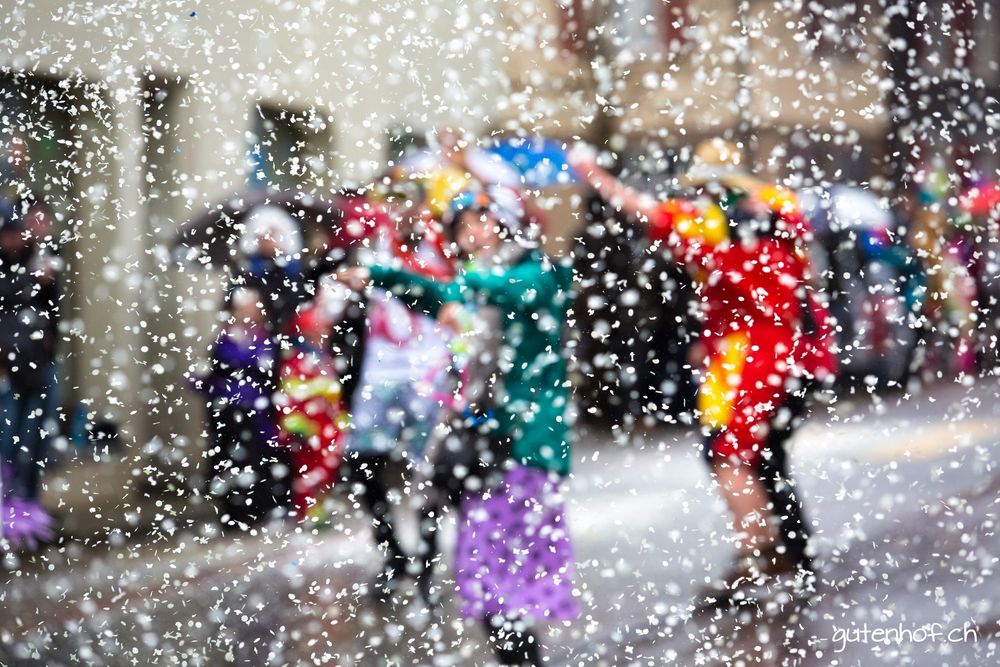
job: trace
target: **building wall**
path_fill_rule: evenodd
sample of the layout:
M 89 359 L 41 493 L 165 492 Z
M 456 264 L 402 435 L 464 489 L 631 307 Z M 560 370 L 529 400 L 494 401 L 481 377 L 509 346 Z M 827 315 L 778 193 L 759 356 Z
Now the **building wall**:
M 512 71 L 512 86 L 524 96 L 523 109 L 508 108 L 507 126 L 518 126 L 518 113 L 542 105 L 559 111 L 546 116 L 545 130 L 570 139 L 584 124 L 591 138 L 606 143 L 614 151 L 627 153 L 652 143 L 680 154 L 703 138 L 722 134 L 738 139 L 753 136 L 749 150 L 756 159 L 756 167 L 775 177 L 787 177 L 797 170 L 787 164 L 788 151 L 782 148 L 795 132 L 808 131 L 811 145 L 847 146 L 879 140 L 886 132 L 884 51 L 887 43 L 885 19 L 873 10 L 861 9 L 853 24 L 836 14 L 816 19 L 799 3 L 780 3 L 752 0 L 741 11 L 737 2 L 630 0 L 594 0 L 587 2 L 534 0 L 546 10 L 533 12 L 530 32 L 538 38 L 510 43 Z M 567 46 L 557 35 L 576 19 L 588 25 L 584 36 Z M 543 69 L 555 78 L 543 90 L 526 85 L 527 74 Z M 839 44 L 815 37 L 824 29 L 845 34 Z M 556 57 L 559 44 L 568 57 Z
M 898 192 L 913 172 L 938 160 L 962 181 L 996 173 L 1000 120 L 1000 42 L 995 35 L 1000 5 L 994 0 L 972 3 L 904 3 L 885 8 L 882 3 L 781 0 L 533 0 L 521 4 L 523 12 L 504 14 L 514 38 L 506 43 L 516 103 L 504 109 L 502 128 L 536 130 L 570 139 L 578 136 L 595 141 L 618 153 L 625 167 L 659 161 L 662 172 L 682 167 L 689 150 L 701 139 L 719 134 L 745 142 L 758 172 L 798 185 L 825 181 L 857 183 L 886 193 Z M 663 154 L 678 160 L 667 165 Z
M 8 82 L 26 91 L 39 82 L 55 91 L 69 115 L 66 179 L 59 187 L 70 202 L 65 218 L 67 266 L 65 397 L 118 422 L 137 462 L 166 457 L 179 466 L 203 428 L 198 402 L 184 387 L 184 371 L 206 355 L 225 277 L 216 272 L 177 266 L 168 249 L 179 225 L 214 202 L 248 187 L 248 149 L 261 140 L 253 133 L 269 115 L 291 112 L 309 118 L 309 135 L 299 182 L 320 194 L 332 192 L 345 182 L 362 182 L 386 165 L 389 129 L 410 125 L 420 131 L 449 122 L 476 130 L 489 123 L 507 83 L 493 65 L 498 57 L 487 0 L 451 4 L 405 1 L 388 5 L 337 0 L 298 2 L 227 0 L 208 3 L 110 3 L 70 4 L 43 0 L 15 5 L 8 13 L 0 46 L 0 65 Z M 38 99 L 26 103 L 29 118 L 43 113 Z M 157 451 L 150 441 L 181 445 Z M 38 132 L 30 125 L 7 132 Z

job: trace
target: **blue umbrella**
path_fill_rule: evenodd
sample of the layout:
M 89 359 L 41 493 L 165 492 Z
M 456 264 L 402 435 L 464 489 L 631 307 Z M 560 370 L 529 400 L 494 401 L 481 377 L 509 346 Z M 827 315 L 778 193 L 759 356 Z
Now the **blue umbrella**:
M 542 188 L 554 185 L 563 185 L 575 182 L 579 179 L 566 160 L 566 150 L 563 144 L 559 141 L 542 137 L 533 137 L 527 138 L 515 137 L 498 140 L 486 149 L 514 168 L 521 176 L 524 187 Z

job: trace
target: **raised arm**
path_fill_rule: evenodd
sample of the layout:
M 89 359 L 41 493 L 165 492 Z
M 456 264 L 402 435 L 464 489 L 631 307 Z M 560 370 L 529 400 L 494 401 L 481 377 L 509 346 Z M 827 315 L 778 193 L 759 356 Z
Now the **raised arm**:
M 426 314 L 435 318 L 442 305 L 449 302 L 460 301 L 460 295 L 454 282 L 442 282 L 410 272 L 381 266 L 373 266 L 368 269 L 370 284 L 389 290 L 410 308 Z
M 630 187 L 623 183 L 597 164 L 596 157 L 592 151 L 585 149 L 573 149 L 567 156 L 567 160 L 579 177 L 600 194 L 602 198 L 618 209 L 635 217 L 643 223 L 648 224 L 658 217 L 659 203 L 653 196 Z
M 526 261 L 505 271 L 471 271 L 450 282 L 441 282 L 401 270 L 375 266 L 369 268 L 366 282 L 391 291 L 411 308 L 435 317 L 445 303 L 464 302 L 470 294 L 480 294 L 491 304 L 506 310 L 530 310 L 552 302 L 568 290 L 570 279 L 562 274 L 562 267 L 542 261 Z
M 690 201 L 671 199 L 661 202 L 651 195 L 625 185 L 597 164 L 592 151 L 576 148 L 569 153 L 567 160 L 578 174 L 607 201 L 620 210 L 628 213 L 644 225 L 647 237 L 651 240 L 663 243 L 675 261 L 686 267 L 704 265 L 719 240 L 717 232 L 718 222 L 712 220 L 710 228 L 703 224 L 703 217 Z
M 550 262 L 546 259 L 527 261 L 500 272 L 482 271 L 467 272 L 459 281 L 466 289 L 483 295 L 489 303 L 506 310 L 532 310 L 552 302 L 569 289 L 570 277 L 562 274 L 563 268 Z

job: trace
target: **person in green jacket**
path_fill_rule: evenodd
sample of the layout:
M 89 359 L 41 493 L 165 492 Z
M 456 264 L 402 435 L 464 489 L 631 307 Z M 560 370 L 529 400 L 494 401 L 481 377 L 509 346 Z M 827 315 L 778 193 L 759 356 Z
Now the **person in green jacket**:
M 468 319 L 496 314 L 500 330 L 494 369 L 485 380 L 490 386 L 483 408 L 495 418 L 495 431 L 509 442 L 510 460 L 505 463 L 500 483 L 465 491 L 460 502 L 455 564 L 456 589 L 463 601 L 463 615 L 482 620 L 501 664 L 540 664 L 540 644 L 530 628 L 536 623 L 574 619 L 580 613 L 572 592 L 575 567 L 563 506 L 563 480 L 570 470 L 570 442 L 566 411 L 569 395 L 565 363 L 561 350 L 562 334 L 571 300 L 572 270 L 548 258 L 533 241 L 516 192 L 492 187 L 483 192 L 462 192 L 451 204 L 455 244 L 468 263 L 451 282 L 441 282 L 389 267 L 354 268 L 341 271 L 341 279 L 356 290 L 371 285 L 392 290 L 412 308 L 436 317 L 440 323 L 460 333 Z

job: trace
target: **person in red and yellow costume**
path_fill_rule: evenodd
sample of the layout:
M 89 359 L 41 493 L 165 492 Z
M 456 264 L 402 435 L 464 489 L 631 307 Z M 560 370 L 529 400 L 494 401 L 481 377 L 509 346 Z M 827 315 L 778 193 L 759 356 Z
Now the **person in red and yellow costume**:
M 788 475 L 784 445 L 803 409 L 807 386 L 830 379 L 837 368 L 832 349 L 833 329 L 828 310 L 810 285 L 811 269 L 807 247 L 811 232 L 791 191 L 756 179 L 744 170 L 742 152 L 730 142 L 715 138 L 697 146 L 691 168 L 681 181 L 693 191 L 693 198 L 661 201 L 626 186 L 598 166 L 592 152 L 573 150 L 569 162 L 606 200 L 645 223 L 654 248 L 662 247 L 686 268 L 698 286 L 702 327 L 699 346 L 706 360 L 698 395 L 698 412 L 707 433 L 706 456 L 734 519 L 740 554 L 731 571 L 706 592 L 713 600 L 728 598 L 745 585 L 766 581 L 777 575 L 812 571 L 807 549 L 808 527 L 802 515 L 801 502 Z
M 324 513 L 321 501 L 329 491 L 338 473 L 342 456 L 341 440 L 346 424 L 346 411 L 341 396 L 341 388 L 334 362 L 325 340 L 331 331 L 332 320 L 321 307 L 306 304 L 295 316 L 290 326 L 291 347 L 284 352 L 279 371 L 280 383 L 276 403 L 280 442 L 292 450 L 292 500 L 296 518 L 320 520 Z

